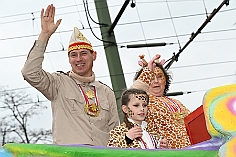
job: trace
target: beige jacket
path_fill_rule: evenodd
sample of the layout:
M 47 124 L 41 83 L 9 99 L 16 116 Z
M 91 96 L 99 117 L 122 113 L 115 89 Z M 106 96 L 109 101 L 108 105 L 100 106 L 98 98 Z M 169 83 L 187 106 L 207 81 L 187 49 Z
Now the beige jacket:
M 47 43 L 40 41 L 36 41 L 28 56 L 22 71 L 23 76 L 26 81 L 31 85 L 41 92 L 47 99 L 51 101 L 53 120 L 52 132 L 53 134 L 53 144 L 82 144 L 97 145 L 106 146 L 109 138 L 109 133 L 115 126 L 119 125 L 119 121 L 115 97 L 113 91 L 107 86 L 97 81 L 89 83 L 84 83 L 73 79 L 69 76 L 63 73 L 54 73 L 50 74 L 42 69 L 42 64 Z M 84 110 L 85 101 L 77 84 L 81 84 L 82 88 L 85 89 L 85 86 L 92 89 L 94 85 L 97 91 L 99 105 L 101 109 L 100 114 L 96 117 L 92 117 L 87 115 Z

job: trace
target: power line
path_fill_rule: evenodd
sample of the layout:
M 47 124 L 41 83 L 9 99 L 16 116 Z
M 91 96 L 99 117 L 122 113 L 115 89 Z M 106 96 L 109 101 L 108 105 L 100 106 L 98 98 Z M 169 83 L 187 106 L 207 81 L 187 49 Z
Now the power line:
M 84 29 L 84 25 L 83 25 L 81 17 L 80 12 L 78 8 L 78 6 L 76 0 L 74 0 L 75 2 L 76 8 L 80 19 L 79 20 L 82 26 L 82 29 Z
M 168 2 L 191 2 L 192 1 L 192 2 L 195 2 L 198 1 L 198 2 L 203 0 L 168 0 Z M 141 2 L 140 0 L 138 3 L 165 3 L 167 1 L 163 0 L 163 1 L 150 1 L 151 2 L 145 1 L 145 2 Z M 210 0 L 207 0 L 207 1 L 210 1 Z M 205 0 L 206 1 L 206 0 Z
M 232 63 L 236 63 L 236 60 L 233 60 L 229 61 L 223 61 L 219 62 L 205 63 L 202 64 L 188 65 L 181 66 L 175 67 L 170 68 L 172 69 L 187 68 L 198 67 L 203 66 L 214 65 L 225 64 Z
M 139 25 L 140 21 L 142 23 L 151 22 L 155 22 L 161 20 L 170 20 L 171 18 L 167 17 L 169 18 L 163 18 L 148 20 L 139 21 L 135 22 L 117 24 L 121 26 L 122 25 L 136 24 L 138 23 Z M 172 18 L 172 19 L 179 18 L 183 18 L 197 16 L 201 16 L 206 14 L 204 13 L 200 13 L 202 14 L 194 14 L 181 16 L 173 17 Z M 29 37 L 34 36 L 39 36 L 37 35 L 27 35 L 25 36 L 17 37 L 13 37 L 1 39 L 0 40 L 7 40 L 19 38 Z M 225 10 L 226 11 L 235 11 L 236 9 L 236 8 L 231 9 Z M 68 32 L 72 30 L 67 30 L 65 31 L 61 31 L 61 33 L 66 32 Z M 91 27 L 94 28 L 100 28 L 98 27 Z M 83 28 L 86 29 L 91 29 L 89 28 Z M 224 11 L 220 11 L 218 13 L 222 12 Z M 29 20 L 33 20 L 31 19 L 26 19 Z
M 46 103 L 51 101 L 47 99 L 45 100 L 40 100 L 26 103 L 24 103 L 21 105 L 26 105 L 38 103 Z M 185 94 L 194 93 L 203 92 L 205 92 L 210 89 L 203 89 L 199 90 L 189 91 L 191 92 L 187 91 L 188 92 L 182 92 L 183 94 L 181 95 Z M 4 107 L 0 107 L 1 108 L 6 108 Z M 115 92 L 117 91 L 112 91 Z M 171 93 L 173 92 L 168 92 Z M 175 95 L 178 96 L 180 95 Z M 33 88 L 32 86 L 31 88 Z M 13 90 L 15 90 L 14 88 Z M 9 91 L 8 89 L 7 91 Z
M 140 15 L 138 10 L 138 6 L 137 5 L 136 9 L 139 21 L 139 23 L 141 27 L 142 32 L 144 39 L 144 40 L 147 45 L 147 41 L 144 30 L 141 20 Z M 150 60 L 151 59 L 151 55 L 149 50 L 147 46 L 146 50 L 147 49 Z
M 200 16 L 205 15 L 205 13 L 200 13 L 198 14 L 193 14 L 180 16 L 172 17 L 173 19 L 180 18 L 185 18 L 189 17 Z M 4 22 L 0 23 L 0 25 L 3 24 L 19 22 L 25 21 L 32 20 L 32 18 L 30 18 L 26 19 L 19 20 Z M 12 15 L 1 17 L 0 18 L 11 17 L 23 15 L 32 15 L 30 14 L 39 12 L 38 10 L 37 12 L 25 13 Z M 163 20 L 167 20 L 171 19 L 169 16 L 168 18 L 164 18 L 149 20 L 141 21 L 142 23 L 147 22 Z M 58 13 L 57 16 L 62 15 L 77 13 L 79 11 L 74 11 L 72 12 L 62 13 Z M 229 12 L 227 11 L 232 11 L 236 10 L 236 8 L 231 8 L 233 9 L 226 9 L 218 12 L 218 13 Z M 141 22 L 139 21 L 135 22 L 119 24 L 117 25 L 120 25 L 135 24 Z M 71 6 L 67 6 L 69 7 L 68 8 L 73 6 L 74 8 L 77 5 L 73 5 Z M 119 5 L 116 5 L 112 6 L 108 6 L 110 7 L 108 8 L 117 6 Z M 34 18 L 37 19 L 41 17 L 39 17 Z M 61 8 L 57 8 L 57 9 L 61 9 L 62 7 Z M 63 7 L 63 8 L 67 8 L 68 7 Z M 82 5 L 84 4 L 80 4 L 78 5 Z M 97 9 L 101 9 L 103 8 L 99 8 Z M 86 11 L 84 10 L 86 9 L 82 10 L 82 11 Z M 93 10 L 95 9 L 91 9 L 89 10 Z
M 224 75 L 209 77 L 196 79 L 188 80 L 180 81 L 176 82 L 172 82 L 171 85 L 174 84 L 187 83 L 192 82 L 203 81 L 207 80 L 216 79 L 228 77 L 231 77 L 236 76 L 236 74 L 227 74 L 229 75 Z M 35 89 L 34 87 L 30 86 L 29 87 L 25 87 L 17 88 L 13 89 L 5 90 L 0 91 L 0 93 L 3 93 L 13 91 L 19 90 L 32 89 L 32 88 Z M 100 79 L 99 78 L 109 77 L 112 75 L 107 75 L 109 76 L 99 76 L 96 78 Z M 129 73 L 124 73 L 125 76 L 126 75 L 130 74 L 134 74 L 137 72 L 131 72 Z M 115 76 L 120 75 L 118 74 L 114 75 L 112 76 Z M 211 63 L 207 64 L 204 65 L 210 65 Z M 198 66 L 196 65 L 190 65 L 193 66 Z M 230 62 L 234 62 L 236 61 L 232 61 Z M 119 74 L 122 75 L 124 75 L 123 74 Z M 213 62 L 212 64 L 214 64 Z
M 228 32 L 232 31 L 236 31 L 236 29 L 232 28 L 234 29 L 217 30 L 205 32 L 201 32 L 201 34 L 213 33 Z M 210 42 L 226 40 L 235 40 L 236 38 L 222 38 L 224 39 L 219 39 L 205 40 L 195 41 L 192 43 L 200 42 L 204 42 L 208 41 Z M 0 61 L 2 59 L 7 59 L 20 57 L 24 57 L 28 55 L 29 54 L 21 54 L 23 55 L 18 55 L 10 56 L 0 57 Z M 18 39 L 28 37 L 37 36 L 39 35 L 33 35 L 29 36 L 22 36 L 10 38 L 1 39 L 1 40 L 5 40 Z M 176 37 L 174 36 L 165 36 L 167 37 L 162 37 L 146 39 L 148 41 L 160 39 L 166 39 Z M 144 41 L 145 40 L 137 40 L 133 41 L 129 41 L 117 43 L 117 45 L 122 45 L 121 48 L 123 45 L 121 44 L 128 44 L 128 43 Z M 51 53 L 55 53 L 65 51 L 67 51 L 67 49 L 62 50 L 60 49 L 61 50 L 46 51 L 45 53 L 49 54 Z M 183 36 L 181 37 L 188 36 L 189 36 L 189 34 L 184 34 L 182 35 L 177 35 L 179 36 Z M 104 45 L 102 45 L 95 45 L 92 47 L 100 47 Z M 62 31 L 59 33 L 65 32 L 69 32 L 70 30 L 66 31 Z M 57 31 L 56 33 L 58 33 Z M 174 44 L 176 44 L 175 42 Z
M 26 13 L 15 14 L 3 16 L 0 16 L 0 19 L 6 18 L 17 17 L 25 15 L 29 15 L 33 13 L 40 13 L 40 11 L 35 11 Z M 78 5 L 82 5 L 81 6 L 84 4 L 80 3 L 82 4 L 68 5 L 70 6 L 57 7 L 56 9 L 58 10 L 67 8 L 76 7 L 74 6 L 78 7 Z M 142 4 L 147 3 L 163 3 L 167 1 L 162 0 L 164 1 L 153 1 L 147 2 L 149 1 L 141 2 L 135 2 L 140 4 L 144 3 Z M 182 2 L 198 1 L 203 1 L 201 0 L 187 0 L 189 1 L 183 0 L 168 0 L 168 2 L 180 2 L 184 1 Z M 109 8 L 113 7 L 120 6 L 119 3 L 118 5 L 114 5 L 108 6 Z M 68 14 L 66 13 L 64 14 L 60 14 L 58 15 L 63 15 Z M 91 3 L 95 3 L 93 2 L 88 2 Z M 97 8 L 100 9 L 102 8 Z M 83 9 L 82 11 L 84 11 Z
M 29 36 L 30 35 L 26 36 L 16 37 L 11 38 L 1 39 L 2 40 L 7 40 L 21 38 L 26 37 L 37 36 L 35 35 L 31 35 Z M 4 57 L 0 58 L 0 59 L 11 58 L 11 57 Z M 61 50 L 64 50 L 64 46 L 62 44 L 63 49 Z M 59 32 L 60 35 L 62 32 Z M 17 57 L 18 56 L 13 56 L 13 57 Z M 63 32 L 67 32 L 69 31 L 65 31 Z M 90 29 L 92 30 L 91 27 Z M 94 35 L 93 31 L 92 32 Z M 21 56 L 22 56 L 22 55 L 18 55 Z M 66 8 L 65 6 L 64 8 Z M 76 5 L 77 7 L 77 4 Z M 81 5 L 82 5 L 82 4 L 81 3 Z M 70 5 L 70 7 L 71 7 L 71 6 Z M 86 11 L 86 8 L 85 9 Z M 173 18 L 174 18 L 174 17 L 173 16 Z M 171 19 L 172 19 L 172 18 L 171 17 Z M 150 20 L 149 19 L 149 21 L 150 21 Z M 140 22 L 140 21 L 139 20 L 139 22 Z M 144 22 L 145 22 L 145 21 L 144 20 Z M 177 37 L 178 37 L 178 36 L 177 35 Z M 97 39 L 98 39 L 98 38 L 97 37 Z M 180 45 L 180 44 L 179 43 L 179 45 Z M 23 56 L 24 56 L 25 55 L 23 55 Z
M 215 31 L 201 32 L 201 34 L 214 33 L 218 33 L 232 31 L 236 31 L 236 29 L 232 28 L 234 29 L 228 29 Z M 167 39 L 176 37 L 174 36 L 162 36 L 164 37 L 150 38 L 146 40 L 149 41 L 160 39 Z M 118 44 L 122 44 L 136 42 L 145 41 L 143 40 L 135 40 L 131 41 L 132 40 L 125 42 L 121 42 Z M 184 34 L 180 35 L 177 36 L 182 37 L 183 37 L 191 35 L 189 34 Z M 218 41 L 218 39 L 214 39 L 216 40 L 215 41 Z M 224 39 L 219 39 L 220 40 L 226 40 Z M 233 39 L 235 38 L 231 38 L 229 39 Z M 214 41 L 215 40 L 211 40 L 212 41 Z M 192 41 L 195 42 L 197 41 Z
M 204 13 L 199 13 L 197 14 L 193 14 L 178 16 L 173 16 L 172 19 L 173 19 L 186 18 L 198 16 L 202 16 L 206 14 Z M 143 23 L 154 22 L 158 21 L 169 20 L 172 18 L 168 17 L 165 17 L 167 18 L 160 18 L 149 20 L 142 20 L 141 22 Z M 134 24 L 138 24 L 140 23 L 138 20 L 137 22 L 135 21 L 131 22 L 121 23 L 118 25 L 125 25 Z M 219 11 L 218 13 L 221 13 L 231 11 L 235 11 L 236 9 L 236 8 L 232 8 L 234 9 L 227 9 L 223 11 Z
M 33 11 L 35 12 L 27 13 L 17 14 L 4 16 L 0 17 L 0 20 L 2 17 L 2 19 L 4 18 L 17 17 L 19 18 L 19 16 L 28 15 L 30 15 L 34 13 L 40 13 L 40 11 Z M 31 20 L 31 18 L 29 19 L 24 19 L 11 21 L 0 23 L 0 25 L 2 24 L 13 23 L 18 22 Z M 78 5 L 84 5 L 82 4 L 78 4 L 74 5 L 61 7 L 56 8 L 57 10 L 73 7 L 78 7 Z M 79 12 L 78 10 L 76 11 L 64 13 L 59 14 L 61 13 L 56 14 L 58 15 L 62 15 L 71 14 Z M 111 5 L 113 6 L 109 6 L 109 8 L 111 7 L 115 7 L 120 5 Z M 99 9 L 103 9 L 105 7 L 99 7 L 101 8 L 97 8 Z M 37 17 L 34 19 L 39 19 L 40 17 L 41 16 Z M 84 11 L 86 10 L 82 10 L 80 12 Z M 94 9 L 89 9 L 92 10 L 96 10 Z M 92 3 L 91 1 L 90 3 Z
M 166 0 L 166 2 L 168 10 L 172 24 L 175 34 L 179 47 L 180 50 L 181 48 L 180 41 L 179 40 L 175 26 L 172 16 L 168 3 L 168 1 Z
M 26 103 L 22 103 L 22 105 L 26 105 L 40 103 L 47 103 L 51 101 L 47 99 L 45 100 L 40 100 Z M 189 92 L 183 92 L 183 94 L 196 93 L 201 92 L 205 92 L 210 89 L 203 89 L 201 90 L 196 90 Z M 1 108 L 6 108 L 4 107 L 0 107 Z M 18 89 L 14 89 L 12 90 L 16 90 Z M 5 91 L 9 91 L 11 90 L 7 90 Z M 33 88 L 35 87 L 30 87 Z M 115 92 L 117 91 L 112 91 Z M 168 92 L 171 93 L 173 92 Z M 1 94 L 1 90 L 0 92 Z M 178 96 L 177 94 L 176 96 Z
M 6 18 L 17 17 L 25 15 L 28 15 L 34 13 L 40 13 L 40 11 L 35 11 L 26 13 L 15 14 L 3 16 L 0 16 L 0 19 Z M 82 2 L 81 4 L 69 5 L 70 6 L 57 7 L 56 9 L 58 10 L 68 8 L 74 7 L 78 7 L 79 5 L 83 6 Z M 119 5 L 112 5 L 107 7 L 111 8 L 109 7 L 121 6 Z M 149 3 L 147 2 L 138 2 L 141 3 Z M 156 1 L 158 2 L 154 2 L 157 3 L 162 2 L 160 1 Z M 93 2 L 88 2 L 91 3 L 95 3 Z M 153 3 L 152 1 L 151 3 Z M 102 8 L 104 8 L 103 6 Z M 101 9 L 100 7 L 99 9 Z M 84 9 L 83 11 L 85 11 Z
M 211 77 L 197 79 L 189 80 L 182 81 L 170 83 L 172 84 L 187 83 L 191 82 L 202 81 L 214 79 L 222 78 L 236 76 L 236 74 L 231 74 L 227 75 L 223 75 Z
M 22 55 L 8 56 L 4 57 L 0 57 L 0 60 L 3 59 L 15 58 L 27 56 L 29 54 L 22 54 Z M 55 51 L 50 51 L 44 52 L 47 54 L 51 53 L 55 53 L 63 51 L 63 50 L 54 50 Z M 66 50 L 64 50 L 64 51 L 68 51 Z
M 109 41 L 108 41 L 101 39 L 98 37 L 97 36 L 94 32 L 89 21 L 88 16 L 90 15 L 88 7 L 88 4 L 84 2 L 86 1 L 83 0 L 84 4 L 84 6 L 86 17 L 89 27 L 89 28 L 93 35 L 96 39 L 103 42 L 103 43 L 106 42 L 107 43 L 116 45 L 116 43 Z M 107 26 L 107 24 L 96 23 L 102 26 Z M 96 21 L 91 20 L 94 22 Z M 91 16 L 90 18 L 92 19 Z M 87 8 L 86 6 L 87 4 Z
M 203 3 L 206 15 L 206 18 L 208 18 L 208 14 L 206 6 L 205 1 L 203 0 Z
M 88 6 L 88 1 L 86 0 L 85 1 L 83 0 L 84 4 L 84 8 L 87 14 L 85 15 L 89 14 L 88 15 L 92 21 L 96 24 L 100 25 L 101 26 L 109 26 L 107 24 L 101 23 L 95 21 L 90 14 L 90 11 L 88 10 L 90 10 Z

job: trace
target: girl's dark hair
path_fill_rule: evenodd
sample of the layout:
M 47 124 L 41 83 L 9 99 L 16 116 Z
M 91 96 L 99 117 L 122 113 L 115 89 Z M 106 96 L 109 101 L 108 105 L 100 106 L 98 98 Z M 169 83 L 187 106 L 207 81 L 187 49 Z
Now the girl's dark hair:
M 160 68 L 163 72 L 166 80 L 165 91 L 164 89 L 164 94 L 165 96 L 167 92 L 168 92 L 172 77 L 171 76 L 167 70 L 165 69 L 164 68 L 160 63 L 156 63 L 156 67 Z M 141 73 L 142 73 L 143 69 L 144 68 L 141 69 L 137 72 L 136 73 L 134 79 L 134 81 L 137 80 Z
M 128 89 L 123 92 L 121 98 L 121 105 L 123 105 L 128 106 L 128 102 L 129 103 L 131 99 L 131 95 L 133 94 L 137 95 L 135 94 L 142 94 L 146 95 L 147 101 L 147 105 L 149 102 L 149 97 L 146 92 L 142 90 L 136 89 L 132 88 L 134 89 Z M 133 127 L 133 123 L 132 123 L 128 121 L 128 117 L 127 113 L 126 113 L 122 110 L 124 114 L 124 121 L 126 125 L 128 128 L 129 129 Z

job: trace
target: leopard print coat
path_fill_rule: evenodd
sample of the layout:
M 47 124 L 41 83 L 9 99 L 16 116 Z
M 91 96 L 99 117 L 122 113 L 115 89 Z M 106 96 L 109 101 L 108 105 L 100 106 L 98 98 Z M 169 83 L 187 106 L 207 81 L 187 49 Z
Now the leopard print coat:
M 162 97 L 154 96 L 149 94 L 149 99 L 148 112 L 147 116 L 145 120 L 147 121 L 150 131 L 151 130 L 157 133 L 161 136 L 166 138 L 168 143 L 168 147 L 174 149 L 175 149 L 183 148 L 191 145 L 190 140 L 188 135 L 186 129 L 183 119 L 183 118 L 187 116 L 190 112 L 181 102 L 175 99 L 164 96 Z M 154 76 L 154 73 L 147 67 L 146 67 L 138 78 L 131 87 L 132 88 L 136 88 L 148 91 L 148 86 L 150 85 L 151 81 Z M 182 118 L 180 119 L 175 117 L 173 112 L 168 108 L 169 105 L 174 106 L 176 103 L 182 112 Z
M 126 148 L 140 148 L 141 150 L 141 147 L 137 139 L 134 139 L 132 143 L 131 144 L 127 144 L 125 138 L 126 133 L 128 132 L 128 128 L 124 122 L 121 125 L 117 126 L 112 130 L 110 132 L 110 136 L 107 146 L 113 147 Z M 155 133 L 148 132 L 156 139 L 154 140 L 158 141 L 160 136 Z

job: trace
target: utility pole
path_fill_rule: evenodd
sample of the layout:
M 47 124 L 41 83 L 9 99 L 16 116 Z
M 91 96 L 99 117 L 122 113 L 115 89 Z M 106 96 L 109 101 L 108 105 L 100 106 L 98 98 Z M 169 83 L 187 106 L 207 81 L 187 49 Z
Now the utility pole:
M 105 51 L 108 66 L 110 74 L 110 78 L 112 83 L 112 87 L 115 94 L 117 105 L 119 116 L 121 121 L 123 121 L 123 113 L 122 113 L 120 100 L 121 96 L 123 90 L 126 89 L 126 85 L 125 81 L 122 67 L 118 50 L 115 37 L 113 30 L 110 32 L 109 26 L 111 26 L 111 22 L 110 15 L 107 4 L 106 0 L 94 0 L 96 8 L 98 19 L 100 24 L 101 23 L 105 24 L 108 26 L 100 25 L 101 36 L 102 35 L 103 44 Z

